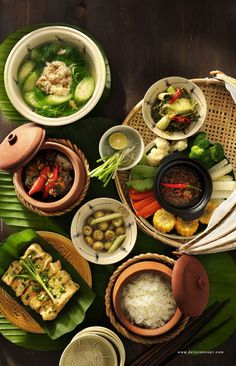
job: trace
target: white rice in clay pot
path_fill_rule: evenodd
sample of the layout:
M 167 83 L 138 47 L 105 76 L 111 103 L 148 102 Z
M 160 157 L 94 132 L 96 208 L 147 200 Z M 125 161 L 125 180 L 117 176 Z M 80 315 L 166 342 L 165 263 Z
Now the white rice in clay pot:
M 125 314 L 134 325 L 145 328 L 157 328 L 165 325 L 169 321 L 176 311 L 176 303 L 173 296 L 170 281 L 165 276 L 151 272 L 146 272 L 136 276 L 125 285 L 121 297 L 121 306 Z

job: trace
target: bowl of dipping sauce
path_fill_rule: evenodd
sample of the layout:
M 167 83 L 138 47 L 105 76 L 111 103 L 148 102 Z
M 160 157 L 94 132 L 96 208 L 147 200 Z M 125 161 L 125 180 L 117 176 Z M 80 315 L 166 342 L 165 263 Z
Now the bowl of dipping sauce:
M 163 159 L 155 177 L 154 184 L 154 191 L 157 199 L 160 205 L 169 212 L 182 218 L 182 219 L 187 221 L 196 219 L 202 215 L 206 205 L 210 199 L 212 192 L 212 181 L 209 173 L 203 165 L 194 159 L 189 158 L 182 154 L 175 153 Z

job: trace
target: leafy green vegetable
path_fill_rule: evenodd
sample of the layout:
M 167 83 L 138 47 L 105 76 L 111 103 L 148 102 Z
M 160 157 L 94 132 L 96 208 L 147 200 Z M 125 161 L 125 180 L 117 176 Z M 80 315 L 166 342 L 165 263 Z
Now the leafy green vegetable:
M 198 133 L 197 134 L 194 139 L 192 145 L 197 145 L 199 147 L 204 149 L 208 148 L 210 144 L 208 140 L 207 139 L 207 133 L 204 131 L 202 131 Z
M 222 160 L 224 157 L 224 150 L 223 146 L 219 143 L 218 143 L 214 144 L 214 145 L 210 147 L 210 152 L 212 160 L 214 160 L 214 162 L 218 162 Z
M 190 142 L 191 149 L 189 153 L 189 157 L 197 160 L 201 162 L 205 167 L 209 169 L 210 168 L 217 162 L 221 161 L 224 157 L 224 151 L 223 147 L 220 143 L 216 143 L 211 146 L 210 142 L 207 140 L 207 136 L 206 132 L 202 131 L 198 133 L 197 133 L 191 143 Z
M 169 86 L 166 92 L 158 93 L 157 99 L 151 109 L 151 114 L 153 119 L 156 123 L 156 128 L 161 130 L 176 131 L 184 130 L 191 122 L 197 121 L 199 117 L 197 113 L 197 108 L 198 104 L 196 100 L 192 98 L 188 92 L 185 88 L 178 88 L 176 91 L 174 87 Z

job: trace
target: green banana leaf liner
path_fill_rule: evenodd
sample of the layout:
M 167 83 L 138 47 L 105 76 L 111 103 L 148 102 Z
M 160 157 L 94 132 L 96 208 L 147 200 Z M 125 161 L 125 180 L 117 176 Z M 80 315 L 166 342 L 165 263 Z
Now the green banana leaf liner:
M 80 285 L 79 289 L 68 302 L 55 319 L 51 321 L 44 321 L 39 314 L 28 306 L 26 306 L 22 303 L 20 298 L 16 297 L 14 291 L 0 279 L 0 286 L 15 300 L 27 310 L 27 311 L 32 317 L 45 331 L 51 339 L 56 339 L 71 331 L 84 320 L 86 311 L 92 303 L 95 297 L 93 292 L 73 266 L 72 266 L 64 259 L 62 255 L 55 250 L 50 244 L 46 242 L 33 230 L 29 229 L 11 235 L 0 245 L 0 278 L 7 269 L 12 261 L 20 258 L 31 243 L 38 243 L 47 252 L 51 254 L 54 260 L 60 260 L 63 268 L 70 274 L 72 279 Z

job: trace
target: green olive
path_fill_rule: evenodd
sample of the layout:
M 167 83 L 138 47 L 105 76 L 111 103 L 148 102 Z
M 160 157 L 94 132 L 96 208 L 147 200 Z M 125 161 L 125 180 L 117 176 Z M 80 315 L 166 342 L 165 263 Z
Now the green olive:
M 94 218 L 97 218 L 105 216 L 104 215 L 104 211 L 96 211 L 94 214 Z
M 83 228 L 83 235 L 87 236 L 91 236 L 93 232 L 93 230 L 92 226 L 88 225 L 85 225 Z
M 112 245 L 112 242 L 107 242 L 104 244 L 104 248 L 107 252 L 109 250 Z
M 94 242 L 93 238 L 90 236 L 85 236 L 84 239 L 87 245 L 88 244 L 90 246 L 92 246 Z
M 115 232 L 117 236 L 124 235 L 125 234 L 125 230 L 123 226 L 120 226 L 116 228 L 115 231 Z
M 103 239 L 104 235 L 104 233 L 100 230 L 94 230 L 93 234 L 93 238 L 97 241 L 101 241 Z
M 95 243 L 94 241 L 93 248 L 95 251 L 99 251 L 99 252 L 103 250 L 104 246 L 102 242 L 100 241 L 96 241 Z
M 98 229 L 104 231 L 108 229 L 108 222 L 102 222 L 98 224 Z
M 114 231 L 112 230 L 108 230 L 105 232 L 105 236 L 106 240 L 111 241 L 113 241 L 115 239 L 116 235 Z
M 118 227 L 122 225 L 123 223 L 123 219 L 121 218 L 117 218 L 112 220 L 112 224 L 116 227 Z

